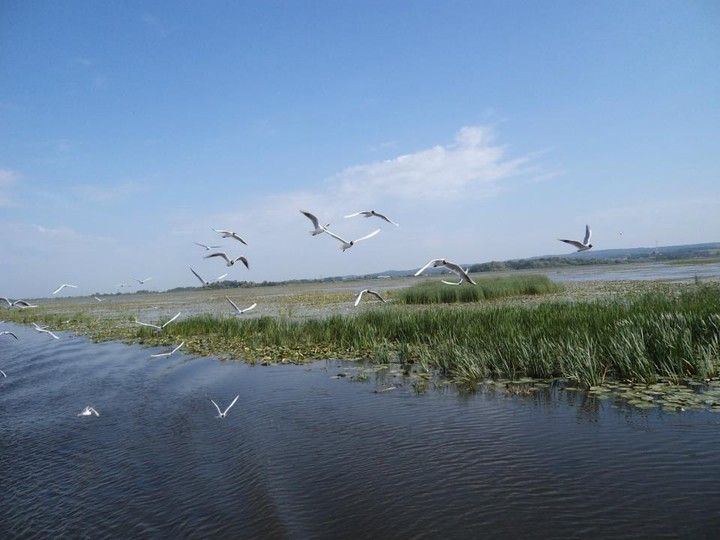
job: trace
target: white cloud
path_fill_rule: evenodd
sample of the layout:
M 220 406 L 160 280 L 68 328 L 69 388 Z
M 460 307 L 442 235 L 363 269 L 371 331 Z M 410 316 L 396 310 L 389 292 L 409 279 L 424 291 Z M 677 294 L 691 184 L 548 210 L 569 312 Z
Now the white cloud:
M 330 179 L 340 193 L 355 196 L 370 193 L 376 197 L 391 196 L 413 200 L 453 199 L 469 194 L 482 197 L 490 196 L 497 193 L 501 181 L 527 172 L 525 166 L 529 157 L 506 159 L 506 146 L 493 145 L 494 133 L 490 128 L 471 126 L 462 128 L 456 135 L 453 143 L 399 156 L 395 158 L 347 168 Z

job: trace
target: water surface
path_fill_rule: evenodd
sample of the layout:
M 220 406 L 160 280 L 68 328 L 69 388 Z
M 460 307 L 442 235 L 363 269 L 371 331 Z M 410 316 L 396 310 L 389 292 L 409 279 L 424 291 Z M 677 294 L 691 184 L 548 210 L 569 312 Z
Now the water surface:
M 180 355 L 152 360 L 148 355 L 165 350 L 110 343 L 96 344 L 64 332 L 58 342 L 29 328 L 3 324 L 17 333 L 20 341 L 0 339 L 0 367 L 9 377 L 0 380 L 0 537 L 5 538 L 621 538 L 715 538 L 720 521 L 720 462 L 717 458 L 720 414 L 702 411 L 671 414 L 660 410 L 640 411 L 578 393 L 548 391 L 525 397 L 487 389 L 467 396 L 449 386 L 418 393 L 411 382 L 380 374 L 363 383 L 332 376 L 353 373 L 351 365 L 328 361 L 305 366 L 258 366 Z M 224 408 L 238 393 L 241 397 L 225 419 L 218 419 L 209 396 Z M 87 404 L 97 408 L 100 418 L 76 416 Z M 374 393 L 394 383 L 396 390 Z

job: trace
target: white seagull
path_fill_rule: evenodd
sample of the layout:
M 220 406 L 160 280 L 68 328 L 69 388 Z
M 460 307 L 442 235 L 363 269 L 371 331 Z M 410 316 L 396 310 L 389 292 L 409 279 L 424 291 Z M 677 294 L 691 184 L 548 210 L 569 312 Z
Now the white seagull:
M 231 260 L 224 252 L 216 252 L 218 253 L 213 253 L 206 256 L 204 258 L 218 257 L 222 257 L 226 261 L 226 265 L 229 267 L 233 266 L 237 261 L 241 261 L 249 270 L 249 264 L 247 259 L 243 256 L 239 256 Z
M 233 238 L 237 240 L 246 245 L 247 245 L 247 242 L 241 238 L 238 234 L 232 231 L 227 230 L 223 230 L 213 229 L 215 228 L 211 229 L 216 232 L 221 234 L 223 238 Z
M 203 285 L 209 285 L 214 282 L 205 280 L 191 267 L 189 267 L 191 271 L 200 281 Z M 215 281 L 218 281 L 222 279 L 228 275 L 227 273 L 218 277 Z
M 20 309 L 35 308 L 39 306 L 31 304 L 30 303 L 24 300 L 17 300 L 12 303 L 13 308 L 14 307 L 18 307 Z
M 104 300 L 96 296 L 93 296 L 93 297 L 97 302 L 101 302 L 104 301 Z
M 0 335 L 10 335 L 16 339 L 17 340 L 19 340 L 17 336 L 11 331 L 0 331 Z
M 151 327 L 156 329 L 161 330 L 163 329 L 172 322 L 174 321 L 180 316 L 181 312 L 178 312 L 176 315 L 162 325 L 160 326 L 154 324 L 141 322 L 136 318 L 134 322 L 140 325 L 145 326 Z
M 364 289 L 358 294 L 355 301 L 354 306 L 357 306 L 360 302 L 364 294 L 367 293 L 374 296 L 378 299 L 384 303 L 387 301 L 377 292 L 369 289 Z
M 185 344 L 184 340 L 183 342 L 172 350 L 168 352 L 155 354 L 149 355 L 152 357 L 160 357 L 169 356 L 173 354 L 179 350 Z
M 382 229 L 377 229 L 371 233 L 365 236 L 355 240 L 348 241 L 340 237 L 329 230 L 325 228 L 325 232 L 342 243 L 340 248 L 343 252 L 346 250 L 351 248 L 354 244 L 358 242 L 372 237 L 379 233 Z
M 224 412 L 220 410 L 219 406 L 210 398 L 209 397 L 210 400 L 216 408 L 219 414 L 220 415 L 216 418 L 224 418 L 230 409 L 235 403 L 238 399 L 240 395 L 237 395 L 232 402 L 225 410 Z
M 229 297 L 225 296 L 225 297 L 228 301 L 233 307 L 239 315 L 244 313 L 255 308 L 257 304 L 258 303 L 254 303 L 250 306 L 244 309 L 240 309 Z
M 469 275 L 464 269 L 458 265 L 445 259 L 434 259 L 430 261 L 423 267 L 415 273 L 415 277 L 419 275 L 426 269 L 431 266 L 435 268 L 441 266 L 443 266 L 450 270 L 454 272 L 461 278 L 461 282 L 466 281 L 471 284 L 476 285 L 476 284 Z
M 576 247 L 578 252 L 588 250 L 593 247 L 591 243 L 590 245 L 591 231 L 589 225 L 586 225 L 586 228 L 584 240 L 582 242 L 574 240 L 562 239 L 558 239 L 558 240 L 566 243 Z
M 384 215 L 371 210 L 372 211 L 362 211 L 358 212 L 348 215 L 344 216 L 345 218 L 349 218 L 361 215 L 367 218 L 372 217 L 377 217 L 387 222 L 396 226 L 399 226 L 399 224 L 394 222 Z
M 321 234 L 326 231 L 325 228 L 329 227 L 330 223 L 328 223 L 323 226 L 320 225 L 318 218 L 309 212 L 302 210 L 299 211 L 308 218 L 312 223 L 314 227 L 314 231 L 309 231 L 310 234 L 314 236 Z
M 52 332 L 46 329 L 46 327 L 41 327 L 34 322 L 32 323 L 37 331 L 49 334 L 52 337 L 57 340 L 60 338 L 57 336 Z
M 77 416 L 90 416 L 94 415 L 99 417 L 99 413 L 92 407 L 88 406 L 84 410 L 80 412 Z
M 195 244 L 204 248 L 208 251 L 212 249 L 217 249 L 221 247 L 222 246 L 209 245 L 201 244 L 203 243 L 194 242 Z
M 77 286 L 76 285 L 66 284 L 61 284 L 55 291 L 54 290 L 52 294 L 55 294 L 62 290 L 64 288 L 68 287 L 73 288 L 77 288 Z
M 137 278 L 132 278 L 140 284 L 144 284 L 147 280 L 148 281 L 152 279 L 152 277 L 149 277 L 142 280 Z

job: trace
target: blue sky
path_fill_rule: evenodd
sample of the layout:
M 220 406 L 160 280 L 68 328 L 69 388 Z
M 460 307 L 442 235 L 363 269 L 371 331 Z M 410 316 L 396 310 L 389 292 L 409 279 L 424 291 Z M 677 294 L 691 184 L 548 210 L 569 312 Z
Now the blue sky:
M 119 2 L 6 0 L 0 4 L 0 225 L 4 246 L 0 264 L 0 295 L 16 298 L 48 296 L 61 282 L 79 285 L 58 295 L 79 295 L 118 291 L 117 285 L 153 276 L 143 287 L 155 290 L 198 284 L 188 265 L 210 280 L 228 271 L 230 279 L 261 281 L 331 276 L 417 268 L 436 256 L 467 263 L 573 252 L 556 238 L 581 238 L 588 222 L 596 249 L 720 241 L 720 32 L 720 4 L 714 1 L 467 1 Z M 338 234 L 353 240 L 381 226 L 381 233 L 343 253 L 329 235 L 310 237 L 311 224 L 299 211 L 310 210 Z M 210 259 L 194 242 L 221 245 L 230 256 L 247 256 L 251 270 Z M 396 228 L 375 219 L 342 216 L 373 208 L 401 224 Z M 236 230 L 250 245 L 220 238 L 211 228 Z

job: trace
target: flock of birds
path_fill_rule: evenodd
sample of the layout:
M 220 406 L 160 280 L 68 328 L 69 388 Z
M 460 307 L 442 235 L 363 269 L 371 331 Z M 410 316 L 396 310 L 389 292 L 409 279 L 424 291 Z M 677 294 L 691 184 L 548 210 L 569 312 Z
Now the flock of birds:
M 382 231 L 379 227 L 363 237 L 352 240 L 347 240 L 329 229 L 330 223 L 322 225 L 315 215 L 305 210 L 299 211 L 309 219 L 314 228 L 309 232 L 312 236 L 327 235 L 341 243 L 339 248 L 344 252 L 359 242 L 372 238 Z M 428 269 L 442 267 L 458 276 L 458 281 L 441 280 L 445 285 L 458 286 L 465 284 L 477 285 L 470 276 L 468 270 L 453 262 L 443 258 L 431 259 L 413 275 L 418 276 Z M 215 251 L 205 256 L 206 259 L 218 257 L 224 260 L 227 267 L 232 267 L 239 261 L 249 270 L 249 260 L 244 256 L 230 257 L 225 251 Z M 574 247 L 580 252 L 593 248 L 590 242 L 592 232 L 587 224 L 583 240 L 557 239 Z M 396 226 L 400 226 L 385 215 L 373 210 L 356 212 L 343 217 L 348 218 L 362 216 L 368 218 L 374 217 Z M 13 301 L 5 297 L 0 297 L 0 302 L 7 303 L 7 308 L 27 309 L 39 306 L 24 300 Z M 179 312 L 161 325 L 141 321 L 135 318 L 134 323 L 160 331 L 179 318 L 182 312 Z M 354 306 L 358 306 L 365 294 L 372 296 L 382 303 L 386 302 L 379 292 L 367 288 L 360 291 L 355 298 Z M 231 238 L 247 246 L 246 241 L 234 231 L 212 228 L 223 238 Z M 233 300 L 225 296 L 237 316 L 256 308 L 257 303 L 241 309 Z M 216 402 L 209 398 L 219 413 L 217 418 L 225 418 L 238 399 L 239 394 L 223 412 Z M 204 287 L 219 281 L 229 274 L 224 274 L 211 281 L 206 280 L 190 267 L 191 271 Z M 57 340 L 61 339 L 46 327 L 33 322 L 34 330 L 44 333 Z M 170 351 L 149 355 L 154 358 L 171 356 L 185 345 L 184 341 Z M 99 416 L 98 410 L 88 405 L 77 416 Z M 52 292 L 53 296 L 66 288 L 79 288 L 73 284 L 63 283 Z M 194 243 L 208 251 L 222 248 L 218 245 L 209 245 L 196 242 Z M 17 335 L 11 331 L 0 331 L 0 336 L 8 335 L 18 340 Z M 152 279 L 152 276 L 142 279 L 132 278 L 140 284 L 143 284 Z M 0 369 L 0 376 L 7 378 L 6 373 Z M 118 287 L 125 287 L 127 284 L 118 284 Z M 98 301 L 104 301 L 100 298 L 94 297 Z

